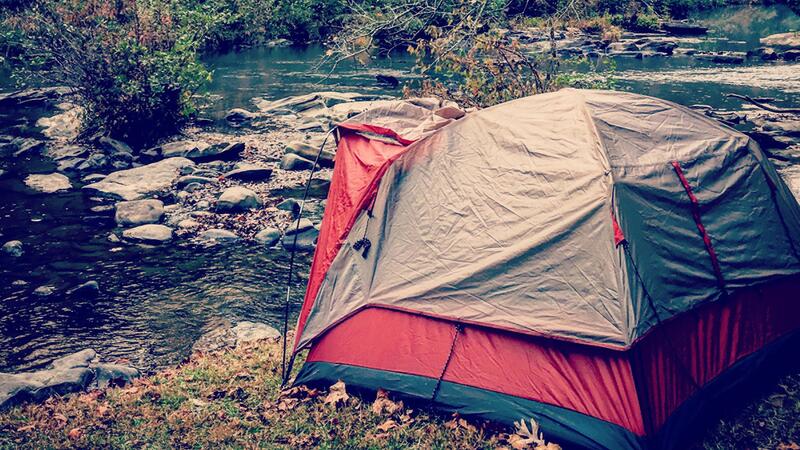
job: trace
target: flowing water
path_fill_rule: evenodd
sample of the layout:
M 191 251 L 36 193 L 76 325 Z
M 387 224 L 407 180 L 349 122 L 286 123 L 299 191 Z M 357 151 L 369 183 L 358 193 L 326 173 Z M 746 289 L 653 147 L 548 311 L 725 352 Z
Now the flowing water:
M 25 244 L 25 254 L 19 258 L 0 257 L 0 371 L 23 370 L 41 367 L 57 356 L 91 346 L 107 358 L 126 358 L 139 367 L 151 369 L 184 359 L 196 338 L 205 330 L 224 320 L 250 319 L 279 326 L 289 257 L 283 252 L 245 243 L 205 248 L 179 242 L 155 248 L 114 244 L 106 239 L 115 224 L 88 211 L 93 204 L 77 190 L 59 194 L 33 194 L 20 182 L 27 174 L 53 171 L 53 163 L 35 155 L 19 159 L 5 158 L 0 165 L 8 174 L 0 179 L 0 241 L 19 239 Z M 321 90 L 353 91 L 400 95 L 398 91 L 375 85 L 375 74 L 393 75 L 402 81 L 409 79 L 413 59 L 406 55 L 376 61 L 367 70 L 345 63 L 331 73 L 316 66 L 324 51 L 319 46 L 259 48 L 206 56 L 205 61 L 214 71 L 208 115 L 220 120 L 228 109 L 238 107 L 251 108 L 252 97 L 275 98 Z M 638 59 L 619 58 L 613 62 L 617 88 L 669 99 L 684 104 L 702 103 L 717 107 L 736 107 L 740 104 L 723 96 L 729 92 L 774 98 L 778 101 L 800 106 L 800 63 L 750 61 L 740 66 L 722 66 L 684 57 Z M 706 38 L 681 40 L 681 45 L 706 50 L 749 50 L 758 46 L 758 38 L 774 33 L 800 29 L 800 19 L 783 6 L 728 9 L 709 12 L 699 18 L 713 30 Z M 0 111 L 0 134 L 38 134 L 32 125 L 43 111 Z M 34 288 L 53 285 L 60 293 L 87 280 L 98 280 L 102 291 L 97 298 L 68 298 L 62 294 L 45 297 L 33 295 Z M 293 285 L 293 303 L 301 301 L 304 281 L 300 280 Z M 307 271 L 308 255 L 299 260 L 300 272 Z M 0 90 L 11 90 L 9 83 L 0 76 Z

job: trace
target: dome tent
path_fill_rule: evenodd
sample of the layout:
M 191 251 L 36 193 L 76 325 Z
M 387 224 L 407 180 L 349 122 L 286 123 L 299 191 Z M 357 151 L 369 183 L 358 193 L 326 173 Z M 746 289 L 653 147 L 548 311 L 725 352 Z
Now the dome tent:
M 369 389 L 381 388 L 446 409 L 508 423 L 525 418 L 536 418 L 549 439 L 572 448 L 672 448 L 696 430 L 708 412 L 748 386 L 748 382 L 780 369 L 787 351 L 800 341 L 800 277 L 800 207 L 767 159 L 748 137 L 683 107 L 658 99 L 618 92 L 565 89 L 493 106 L 454 121 L 433 113 L 431 105 L 400 102 L 384 105 L 342 123 L 331 187 L 297 330 L 294 351 L 310 349 L 295 383 L 332 383 L 340 379 L 349 385 Z

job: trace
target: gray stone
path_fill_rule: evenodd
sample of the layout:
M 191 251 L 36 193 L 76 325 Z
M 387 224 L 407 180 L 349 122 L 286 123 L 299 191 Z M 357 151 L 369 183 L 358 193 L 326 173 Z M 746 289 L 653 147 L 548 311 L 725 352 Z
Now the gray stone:
M 206 149 L 211 145 L 206 142 L 191 140 L 185 140 L 168 143 L 160 146 L 160 153 L 163 158 L 178 157 L 186 157 L 189 153 L 201 151 Z
M 90 363 L 96 359 L 97 355 L 93 349 L 85 349 L 78 352 L 56 359 L 51 363 L 50 367 L 54 369 L 68 369 L 85 367 L 89 367 Z
M 224 174 L 225 178 L 248 182 L 268 181 L 272 174 L 272 169 L 251 164 L 247 164 Z
M 107 237 L 107 240 L 112 243 L 117 243 L 121 242 L 120 238 L 115 234 L 114 233 L 110 233 Z
M 310 251 L 314 250 L 319 233 L 320 231 L 315 228 L 310 228 L 297 234 L 287 234 L 283 237 L 282 242 L 283 247 L 288 251 Z
M 189 193 L 191 193 L 199 190 L 203 188 L 203 184 L 195 182 L 193 182 L 186 186 L 185 186 L 184 190 Z
M 173 230 L 170 228 L 163 225 L 153 224 L 146 224 L 148 225 L 143 225 L 123 231 L 123 237 L 131 241 L 150 244 L 160 244 L 170 242 L 173 237 Z
M 243 321 L 232 327 L 229 325 L 216 328 L 204 334 L 197 340 L 193 346 L 193 352 L 210 352 L 231 349 L 235 348 L 244 344 L 269 339 L 276 339 L 281 336 L 280 332 L 274 328 L 262 323 L 256 323 L 247 321 Z
M 103 389 L 110 386 L 124 386 L 140 376 L 140 372 L 136 368 L 115 364 L 100 363 L 93 366 L 94 372 L 94 380 L 92 384 L 95 388 Z
M 192 219 L 183 219 L 177 223 L 177 227 L 181 229 L 189 229 L 187 230 L 195 229 L 201 226 L 201 223 L 198 222 Z
M 272 247 L 280 240 L 281 236 L 281 232 L 277 228 L 269 227 L 264 229 L 263 229 L 256 234 L 254 238 L 257 242 L 268 247 Z
M 51 139 L 71 140 L 78 137 L 82 123 L 81 116 L 83 112 L 83 108 L 72 105 L 72 107 L 60 113 L 50 117 L 43 117 L 37 120 L 36 126 L 43 128 L 42 134 Z
M 780 57 L 785 60 L 788 61 L 794 61 L 800 59 L 800 49 L 792 49 L 781 53 Z
M 216 207 L 218 212 L 236 212 L 259 208 L 263 205 L 257 194 L 251 190 L 240 186 L 236 186 L 226 189 L 218 198 Z
M 185 158 L 176 157 L 167 159 L 147 165 L 131 169 L 111 173 L 104 180 L 82 187 L 89 195 L 98 195 L 123 200 L 137 200 L 168 190 L 177 178 L 181 168 L 194 165 L 193 162 Z
M 61 172 L 72 171 L 77 171 L 79 166 L 86 160 L 83 158 L 64 158 L 66 159 L 61 159 L 57 161 L 57 170 Z
M 198 201 L 195 205 L 198 209 L 206 210 L 210 208 L 211 206 L 210 202 L 206 200 L 200 200 L 202 201 Z
M 111 167 L 111 161 L 104 154 L 100 153 L 93 153 L 88 156 L 77 168 L 78 171 L 83 172 L 99 172 L 109 170 Z
M 50 174 L 41 174 L 29 175 L 24 179 L 24 183 L 30 188 L 39 192 L 46 193 L 53 193 L 68 190 L 72 188 L 72 184 L 68 178 L 62 174 L 58 173 L 52 173 Z
M 284 170 L 309 170 L 315 167 L 313 161 L 307 159 L 292 153 L 287 153 L 281 158 L 280 168 Z
M 31 138 L 15 138 L 11 144 L 16 149 L 13 153 L 14 157 L 19 157 L 26 154 L 32 153 L 39 152 L 45 148 L 45 143 L 39 140 Z
M 238 143 L 222 143 L 211 145 L 205 148 L 192 150 L 185 154 L 185 157 L 197 161 L 205 161 L 221 159 L 226 160 L 238 158 L 240 154 L 245 148 L 245 144 L 240 142 Z
M 250 121 L 258 117 L 258 115 L 256 114 L 241 108 L 230 109 L 226 115 L 226 120 L 236 123 L 240 123 Z
M 230 231 L 222 229 L 208 229 L 199 234 L 198 237 L 199 239 L 208 241 L 225 242 L 230 242 L 238 240 L 240 238 L 236 234 Z
M 308 218 L 302 218 L 295 221 L 287 227 L 286 232 L 287 236 L 295 233 L 299 233 L 314 227 L 314 225 Z
M 56 288 L 52 286 L 48 286 L 46 285 L 44 286 L 40 286 L 35 289 L 34 288 L 33 295 L 40 297 L 48 297 L 52 295 L 56 292 Z
M 287 198 L 277 205 L 277 209 L 291 212 L 293 216 L 297 216 L 300 211 L 301 204 L 295 199 L 291 198 Z
M 176 181 L 175 186 L 181 189 L 191 184 L 216 184 L 218 179 L 200 176 L 192 174 L 193 175 L 186 175 L 181 177 Z
M 75 287 L 67 291 L 65 295 L 72 297 L 89 298 L 99 296 L 100 290 L 98 282 L 91 280 Z
M 10 256 L 17 257 L 21 256 L 24 252 L 22 242 L 17 240 L 13 240 L 5 243 L 2 247 L 2 251 L 6 254 Z
M 164 214 L 164 206 L 162 201 L 154 199 L 145 199 L 143 200 L 138 200 L 118 202 L 116 206 L 115 220 L 118 225 L 123 226 L 135 226 L 160 222 Z
M 319 146 L 303 142 L 294 142 L 287 145 L 285 151 L 287 153 L 292 153 L 302 157 L 313 163 L 319 153 L 319 155 L 318 164 L 323 167 L 333 167 L 335 157 L 335 153 L 329 150 L 325 149 L 320 153 L 319 152 Z

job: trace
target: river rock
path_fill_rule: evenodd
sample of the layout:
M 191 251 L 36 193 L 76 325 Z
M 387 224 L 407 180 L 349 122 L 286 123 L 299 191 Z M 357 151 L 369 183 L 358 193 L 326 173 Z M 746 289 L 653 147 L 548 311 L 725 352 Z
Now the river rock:
M 800 49 L 800 32 L 789 32 L 785 33 L 775 34 L 760 39 L 760 43 L 765 46 L 793 49 Z
M 116 207 L 115 220 L 118 225 L 123 226 L 135 226 L 160 222 L 164 214 L 164 206 L 162 201 L 155 199 L 146 199 L 140 200 L 117 202 Z
M 56 292 L 56 288 L 52 286 L 44 285 L 45 286 L 40 286 L 33 290 L 32 294 L 38 297 L 48 297 L 52 295 Z
M 51 139 L 55 139 L 72 140 L 78 137 L 82 124 L 81 117 L 84 109 L 73 105 L 68 109 L 65 104 L 62 109 L 66 108 L 64 112 L 55 115 L 51 117 L 43 117 L 37 120 L 36 126 L 43 128 L 42 134 Z
M 193 352 L 208 352 L 217 351 L 235 348 L 245 344 L 270 339 L 277 339 L 282 335 L 278 330 L 265 324 L 261 323 L 246 321 L 238 322 L 235 326 L 220 327 L 202 335 L 193 346 Z
M 32 138 L 24 138 L 20 137 L 15 139 L 11 142 L 10 146 L 16 149 L 12 152 L 14 157 L 20 157 L 26 154 L 35 153 L 40 151 L 45 148 L 45 142 Z
M 83 177 L 81 180 L 84 183 L 91 184 L 102 180 L 107 176 L 104 174 L 93 173 L 94 174 L 89 174 Z
M 67 296 L 72 297 L 89 298 L 98 296 L 100 292 L 100 288 L 97 281 L 91 280 L 75 287 L 67 291 L 66 294 Z
M 72 184 L 68 178 L 62 174 L 58 173 L 52 173 L 50 174 L 36 174 L 27 176 L 24 180 L 24 183 L 30 188 L 39 192 L 46 193 L 53 193 L 68 190 L 72 188 Z
M 205 148 L 199 148 L 187 152 L 184 156 L 192 160 L 197 161 L 225 160 L 236 159 L 245 148 L 245 144 L 241 142 L 236 143 L 222 143 L 211 145 Z
M 225 117 L 227 121 L 237 123 L 241 123 L 251 121 L 259 116 L 256 114 L 241 108 L 236 108 L 228 111 Z
M 112 168 L 110 159 L 102 153 L 96 152 L 89 155 L 81 164 L 77 166 L 77 170 L 81 172 L 101 172 L 111 170 Z
M 309 229 L 313 228 L 314 224 L 310 220 L 306 218 L 300 218 L 289 225 L 286 230 L 286 234 L 289 235 L 302 232 Z
M 297 96 L 289 97 L 275 101 L 269 101 L 262 99 L 255 99 L 254 102 L 261 112 L 266 113 L 300 113 L 332 107 L 337 104 L 365 100 L 371 100 L 376 97 L 357 93 L 341 93 L 337 92 L 323 91 Z
M 73 172 L 78 171 L 78 167 L 86 160 L 83 158 L 79 158 L 69 158 L 61 159 L 57 161 L 57 170 L 60 172 Z
M 97 140 L 97 146 L 101 149 L 108 159 L 111 167 L 116 170 L 123 170 L 131 167 L 133 160 L 133 150 L 124 142 L 104 136 Z
M 776 60 L 779 56 L 777 52 L 773 48 L 769 47 L 759 47 L 749 53 L 749 56 L 754 56 L 766 61 Z
M 227 189 L 221 194 L 217 201 L 216 207 L 218 212 L 237 212 L 260 208 L 263 204 L 257 194 L 251 190 L 240 186 L 235 186 Z
M 183 219 L 178 222 L 177 225 L 178 228 L 186 230 L 190 230 L 195 229 L 201 226 L 201 223 L 196 221 L 192 219 Z
M 188 186 L 192 184 L 216 184 L 218 179 L 201 176 L 193 175 L 186 175 L 181 177 L 176 181 L 175 186 L 180 189 L 186 188 Z
M 288 153 L 283 156 L 280 164 L 280 168 L 284 170 L 296 171 L 297 170 L 309 170 L 315 167 L 313 161 L 307 159 L 292 153 Z
M 268 227 L 263 229 L 256 234 L 254 238 L 257 242 L 268 247 L 272 247 L 280 240 L 281 236 L 281 232 L 276 228 L 272 227 Z
M 236 234 L 230 231 L 222 229 L 209 229 L 204 231 L 198 235 L 198 239 L 206 241 L 225 242 L 230 242 L 238 240 L 240 238 Z
M 178 177 L 181 168 L 194 165 L 192 161 L 185 158 L 177 157 L 166 159 L 143 166 L 111 173 L 104 180 L 82 187 L 89 195 L 98 195 L 123 200 L 136 200 L 150 196 L 169 189 Z
M 296 234 L 287 230 L 287 234 L 285 234 L 282 240 L 282 244 L 285 250 L 290 251 L 310 251 L 314 250 L 319 233 L 319 229 L 313 228 L 308 228 Z M 292 231 L 295 228 L 289 227 Z
M 324 149 L 320 154 L 319 150 L 319 146 L 312 145 L 304 142 L 292 142 L 286 146 L 285 152 L 288 154 L 294 154 L 300 156 L 313 163 L 319 153 L 318 164 L 323 167 L 333 167 L 335 157 L 335 153 L 329 150 Z
M 139 371 L 134 368 L 115 364 L 97 363 L 97 353 L 90 348 L 55 360 L 45 369 L 40 371 L 14 374 L 8 373 L 0 373 L 0 410 L 14 406 L 24 402 L 37 401 L 42 401 L 54 395 L 64 395 L 82 391 L 89 388 L 103 388 L 109 385 L 123 385 L 140 376 Z
M 193 140 L 183 140 L 165 144 L 159 147 L 158 146 L 158 151 L 162 157 L 166 158 L 175 157 L 186 157 L 191 152 L 198 152 L 206 149 L 211 145 L 206 142 Z
M 170 242 L 173 237 L 173 230 L 167 226 L 155 224 L 146 224 L 148 225 L 143 225 L 123 231 L 123 237 L 131 241 L 149 244 L 160 244 Z
M 8 107 L 11 106 L 28 106 L 44 104 L 57 99 L 69 93 L 69 88 L 63 87 L 49 87 L 47 88 L 34 88 L 6 93 L 0 94 L 0 106 Z
M 293 217 L 298 215 L 301 206 L 299 202 L 295 199 L 291 198 L 288 198 L 283 201 L 277 205 L 277 209 L 291 212 Z
M 800 49 L 791 49 L 793 50 L 788 50 L 782 53 L 781 53 L 780 57 L 785 60 L 788 61 L 794 61 L 800 59 Z
M 270 168 L 249 164 L 245 164 L 233 170 L 228 172 L 223 175 L 226 179 L 232 179 L 247 182 L 260 182 L 269 180 L 272 174 L 272 169 Z

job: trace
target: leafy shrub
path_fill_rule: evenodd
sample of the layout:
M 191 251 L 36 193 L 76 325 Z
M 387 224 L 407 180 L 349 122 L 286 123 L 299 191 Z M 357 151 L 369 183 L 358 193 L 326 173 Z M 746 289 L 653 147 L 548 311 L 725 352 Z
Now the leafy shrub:
M 85 131 L 103 130 L 113 137 L 137 146 L 146 145 L 163 136 L 174 133 L 193 112 L 192 96 L 211 76 L 197 60 L 198 37 L 176 23 L 176 11 L 167 4 L 153 0 L 118 0 L 113 3 L 101 0 L 49 0 L 41 2 L 18 19 L 16 26 L 24 31 L 23 51 L 19 59 L 26 73 L 50 84 L 65 85 L 74 90 L 86 112 L 84 123 Z

